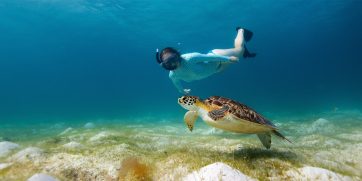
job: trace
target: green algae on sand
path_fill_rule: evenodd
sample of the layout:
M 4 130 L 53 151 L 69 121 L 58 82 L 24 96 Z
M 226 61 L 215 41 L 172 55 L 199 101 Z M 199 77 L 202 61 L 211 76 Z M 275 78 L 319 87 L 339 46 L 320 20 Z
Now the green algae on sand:
M 361 179 L 362 161 L 362 144 L 359 121 L 362 121 L 361 116 L 350 120 L 350 124 L 339 124 L 340 117 L 336 118 L 320 118 L 316 117 L 305 121 L 275 121 L 284 132 L 294 143 L 290 144 L 274 138 L 272 150 L 265 150 L 254 135 L 241 135 L 219 131 L 200 123 L 195 126 L 195 130 L 191 134 L 179 119 L 160 123 L 156 121 L 152 123 L 118 124 L 111 124 L 88 129 L 74 127 L 69 131 L 63 132 L 67 127 L 55 134 L 51 134 L 47 137 L 21 141 L 16 142 L 22 147 L 7 158 L 0 158 L 0 163 L 11 163 L 12 165 L 0 171 L 0 180 L 15 180 L 24 179 L 38 172 L 50 173 L 61 180 L 117 180 L 132 177 L 129 173 L 133 172 L 134 179 L 145 180 L 174 180 L 181 179 L 189 173 L 207 165 L 217 162 L 222 162 L 253 178 L 262 180 L 283 179 L 290 180 L 290 170 L 297 170 L 305 165 L 323 168 L 356 180 Z M 44 151 L 42 156 L 34 159 L 26 157 L 20 161 L 12 159 L 16 153 L 29 147 L 37 147 Z M 124 163 L 132 163 L 128 170 L 121 170 L 125 168 Z

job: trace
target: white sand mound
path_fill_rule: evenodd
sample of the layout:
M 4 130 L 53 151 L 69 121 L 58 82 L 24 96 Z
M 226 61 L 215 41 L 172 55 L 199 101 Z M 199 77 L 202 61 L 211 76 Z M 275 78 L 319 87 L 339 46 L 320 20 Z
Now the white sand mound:
M 205 181 L 203 180 L 212 181 L 241 181 L 250 181 L 255 180 L 245 175 L 239 171 L 225 164 L 220 162 L 216 162 L 216 163 L 211 164 L 201 168 L 200 170 L 192 172 L 192 173 L 186 176 L 183 180 L 186 181 Z
M 75 180 L 83 180 L 87 181 L 96 180 L 116 180 L 118 172 L 116 165 L 113 162 L 106 159 L 101 159 L 97 156 L 91 155 L 93 156 L 71 154 L 63 153 L 59 153 L 48 158 L 47 161 L 43 168 L 50 173 L 64 175 L 64 172 L 66 170 L 70 173 L 74 173 L 78 174 Z M 65 175 L 67 177 L 72 177 L 72 175 Z M 68 179 L 71 180 L 73 179 Z
M 68 128 L 64 130 L 64 131 L 59 134 L 59 135 L 63 135 L 68 133 L 74 130 L 72 129 L 74 128 L 69 127 Z
M 32 176 L 32 177 L 27 180 L 28 181 L 59 181 L 51 176 L 45 174 L 39 173 Z
M 112 136 L 112 134 L 106 131 L 103 131 L 99 133 L 90 138 L 89 141 L 92 143 L 97 143 L 101 142 L 105 139 L 111 136 Z
M 296 172 L 295 170 L 291 170 L 287 171 L 286 175 L 292 179 L 292 180 L 309 181 L 349 181 L 353 180 L 349 177 L 338 174 L 326 169 L 316 167 L 306 166 L 301 168 L 299 168 Z
M 68 143 L 63 145 L 64 148 L 71 149 L 82 149 L 84 146 L 81 144 L 77 142 L 73 141 L 72 141 Z
M 329 120 L 322 118 L 320 118 L 318 119 L 312 123 L 309 127 L 309 129 L 307 129 L 307 132 L 312 133 L 323 133 L 327 132 L 327 133 L 332 130 L 334 130 L 333 126 L 330 122 Z
M 36 161 L 43 157 L 43 150 L 39 148 L 35 147 L 29 147 L 25 149 L 20 151 L 11 157 L 11 160 L 20 162 L 29 161 Z
M 11 151 L 12 150 L 18 148 L 19 146 L 18 144 L 6 141 L 2 141 L 4 142 L 0 142 L 0 157 L 4 157 L 8 155 Z
M 88 129 L 92 129 L 95 128 L 95 124 L 91 122 L 89 122 L 85 124 L 84 127 L 84 128 Z
M 13 164 L 11 163 L 0 163 L 0 171 L 7 168 Z

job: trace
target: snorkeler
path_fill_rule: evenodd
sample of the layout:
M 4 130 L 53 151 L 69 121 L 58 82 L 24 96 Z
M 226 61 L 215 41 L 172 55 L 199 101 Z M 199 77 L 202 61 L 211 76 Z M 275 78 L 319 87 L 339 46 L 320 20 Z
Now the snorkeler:
M 250 41 L 253 35 L 251 31 L 237 27 L 236 29 L 237 33 L 236 37 L 234 41 L 234 48 L 226 49 L 215 49 L 206 54 L 196 53 L 198 52 L 193 53 L 181 54 L 175 49 L 170 47 L 164 48 L 160 53 L 157 48 L 156 57 L 157 61 L 164 69 L 169 70 L 169 77 L 173 83 L 180 93 L 186 94 L 190 93 L 191 89 L 185 89 L 182 87 L 181 80 L 187 82 L 203 79 L 216 73 L 223 71 L 226 67 L 232 63 L 238 62 L 240 57 L 248 58 L 250 57 L 254 57 L 257 55 L 254 53 L 250 53 L 247 49 L 245 45 L 246 42 Z

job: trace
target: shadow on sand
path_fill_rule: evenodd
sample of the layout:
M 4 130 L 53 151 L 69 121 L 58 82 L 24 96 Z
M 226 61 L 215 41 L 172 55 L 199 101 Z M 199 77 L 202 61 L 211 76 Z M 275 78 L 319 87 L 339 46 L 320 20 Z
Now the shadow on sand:
M 292 161 L 296 161 L 298 157 L 297 154 L 294 153 L 290 151 L 284 151 L 272 149 L 268 150 L 269 149 L 259 148 L 241 148 L 234 150 L 234 152 L 230 154 L 232 154 L 234 158 L 242 158 L 249 161 L 252 161 L 260 159 L 271 158 L 276 158 L 281 160 Z

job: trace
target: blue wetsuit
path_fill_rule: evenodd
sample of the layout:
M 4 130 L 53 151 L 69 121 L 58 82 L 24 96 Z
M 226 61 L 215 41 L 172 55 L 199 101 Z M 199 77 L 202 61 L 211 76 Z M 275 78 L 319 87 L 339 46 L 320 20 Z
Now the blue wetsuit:
M 185 93 L 181 83 L 181 80 L 186 82 L 190 82 L 196 80 L 200 80 L 219 72 L 223 69 L 223 66 L 231 62 L 230 57 L 217 55 L 211 52 L 207 54 L 194 53 L 190 53 L 181 55 L 182 59 L 180 65 L 177 69 L 170 71 L 169 76 L 172 81 L 180 93 Z

